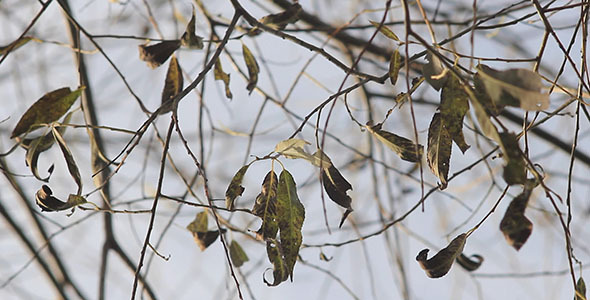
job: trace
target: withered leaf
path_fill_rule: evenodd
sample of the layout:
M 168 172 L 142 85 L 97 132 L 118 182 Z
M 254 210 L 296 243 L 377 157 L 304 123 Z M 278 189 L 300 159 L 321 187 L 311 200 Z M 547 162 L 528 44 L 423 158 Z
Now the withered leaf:
M 287 274 L 289 274 L 292 281 L 294 267 L 302 241 L 302 235 L 301 231 L 305 216 L 305 210 L 297 195 L 296 184 L 292 176 L 288 171 L 284 169 L 279 176 L 277 199 L 277 219 L 280 232 L 280 245 L 287 269 Z
M 586 295 L 586 286 L 584 281 L 582 277 L 580 276 L 576 284 L 575 292 L 575 296 L 574 300 L 587 300 Z
M 208 231 L 208 216 L 206 211 L 198 213 L 195 218 L 186 228 L 192 233 L 194 240 L 202 252 L 209 246 L 217 239 L 220 231 L 216 230 Z M 220 232 L 225 233 L 226 230 L 223 227 Z
M 34 40 L 34 38 L 29 36 L 25 36 L 21 38 L 20 38 L 5 46 L 0 46 L 0 56 L 5 55 L 8 50 L 11 49 L 10 51 L 13 51 L 19 48 L 27 43 L 32 40 Z
M 504 158 L 507 162 L 503 169 L 503 177 L 507 184 L 511 185 L 518 184 L 524 184 L 526 180 L 526 163 L 521 153 L 520 147 L 518 143 L 517 135 L 513 133 L 507 132 L 500 133 L 500 137 L 502 141 L 502 149 L 504 153 Z
M 272 14 L 263 17 L 258 21 L 276 30 L 282 30 L 289 24 L 294 23 L 299 20 L 299 16 L 302 10 L 302 6 L 298 3 L 294 3 L 288 7 L 286 10 L 280 13 Z
M 179 48 L 181 44 L 181 40 L 170 40 L 166 41 L 163 41 L 159 43 L 151 45 L 139 45 L 139 58 L 143 61 L 145 61 L 150 68 L 155 69 L 161 65 Z
M 277 214 L 277 195 L 278 179 L 276 173 L 272 170 L 267 173 L 262 184 L 262 190 L 256 198 L 255 204 L 251 212 L 262 219 L 262 223 L 260 228 L 257 232 L 257 236 L 264 240 L 271 239 L 275 239 L 278 231 Z
M 525 69 L 509 69 L 502 72 L 481 64 L 477 66 L 479 76 L 485 87 L 487 93 L 492 101 L 499 105 L 505 105 L 519 107 L 525 110 L 537 111 L 549 108 L 549 94 L 541 93 L 543 86 L 541 82 L 541 77 L 538 73 Z
M 56 141 L 59 146 L 66 161 L 67 167 L 70 174 L 74 180 L 78 187 L 77 195 L 80 195 L 82 190 L 82 181 L 81 177 L 80 172 L 72 154 L 61 134 L 55 127 L 52 129 L 53 135 Z
M 250 164 L 248 164 L 243 166 L 236 172 L 231 181 L 225 193 L 226 206 L 229 210 L 233 210 L 235 201 L 237 197 L 242 195 L 244 188 L 241 184 L 243 180 L 245 174 L 249 168 Z
M 26 152 L 25 161 L 27 166 L 29 166 L 34 177 L 41 181 L 48 182 L 51 174 L 44 178 L 41 177 L 38 172 L 38 159 L 40 154 L 45 151 L 51 148 L 54 142 L 53 134 L 51 131 L 43 136 L 32 139 L 25 139 L 21 145 L 21 146 L 26 147 Z
M 435 113 L 430 124 L 428 134 L 428 142 L 427 161 L 430 168 L 434 175 L 438 177 L 440 181 L 439 187 L 441 190 L 447 187 L 448 176 L 452 146 L 452 141 L 448 132 L 444 126 L 439 113 Z
M 352 186 L 350 184 L 342 175 L 339 171 L 331 162 L 328 156 L 319 149 L 313 156 L 316 157 L 320 156 L 330 163 L 322 164 L 320 172 L 321 182 L 326 192 L 332 201 L 346 209 L 339 225 L 341 227 L 346 218 L 353 210 L 351 205 L 352 199 L 347 194 L 347 190 L 352 190 Z
M 255 88 L 257 84 L 258 79 L 259 67 L 257 62 L 255 58 L 249 49 L 245 44 L 242 44 L 243 57 L 247 67 L 249 75 L 247 89 L 250 95 Z
M 475 115 L 479 126 L 483 134 L 487 137 L 493 140 L 498 143 L 498 145 L 502 146 L 502 141 L 498 132 L 497 128 L 491 121 L 489 112 L 481 105 L 480 100 L 469 97 L 470 102 L 471 106 L 474 110 Z
M 462 128 L 465 115 L 469 109 L 468 97 L 461 86 L 461 83 L 455 75 L 451 73 L 448 77 L 448 79 L 441 92 L 441 97 L 440 110 L 442 122 L 446 130 L 463 153 L 470 147 L 465 141 Z
M 484 260 L 482 256 L 475 254 L 470 257 L 467 256 L 462 253 L 456 258 L 456 262 L 462 267 L 466 270 L 471 272 L 476 270 L 480 267 Z
M 422 156 L 423 150 L 423 146 L 419 144 L 417 145 L 412 141 L 406 138 L 397 135 L 387 131 L 381 129 L 382 127 L 382 123 L 372 126 L 367 125 L 366 127 L 368 131 L 372 134 L 379 140 L 399 155 L 401 159 L 411 162 L 419 162 Z
M 182 91 L 183 87 L 183 78 L 181 69 L 177 59 L 175 55 L 172 55 L 167 72 L 165 80 L 165 84 L 162 93 L 161 101 L 162 105 L 166 104 L 166 107 L 162 109 L 161 113 L 170 112 L 173 108 L 173 103 L 166 103 L 166 102 L 172 99 Z
M 287 264 L 283 256 L 282 250 L 280 246 L 276 240 L 267 240 L 266 244 L 267 254 L 269 260 L 273 265 L 273 282 L 271 283 L 263 276 L 263 282 L 269 286 L 276 286 L 289 278 L 289 273 Z
M 275 152 L 282 155 L 287 158 L 292 159 L 303 159 L 315 164 L 317 163 L 317 159 L 312 155 L 308 153 L 304 150 L 304 146 L 310 143 L 301 139 L 293 138 L 291 139 L 283 140 L 276 145 L 274 151 Z
M 524 191 L 512 200 L 508 207 L 500 224 L 500 229 L 508 243 L 517 250 L 519 250 L 527 240 L 531 234 L 533 225 L 531 221 L 524 215 L 532 190 L 525 187 Z
M 446 68 L 443 64 L 438 56 L 429 51 L 427 52 L 426 58 L 429 62 L 423 66 L 423 74 L 425 79 L 434 89 L 438 91 L 443 87 L 446 82 L 448 78 L 448 73 Z
M 197 35 L 196 34 L 195 9 L 194 11 L 194 7 L 192 11 L 192 16 L 181 38 L 180 42 L 182 46 L 190 49 L 194 49 L 198 50 L 203 49 L 204 45 L 203 42 L 203 38 Z
M 389 69 L 388 73 L 390 80 L 393 86 L 397 81 L 397 80 L 402 63 L 401 56 L 398 48 L 393 53 L 391 58 L 390 59 Z
M 456 257 L 460 255 L 463 250 L 466 240 L 468 234 L 463 233 L 452 240 L 449 245 L 441 250 L 434 256 L 427 260 L 429 249 L 425 249 L 419 252 L 416 259 L 422 268 L 426 271 L 426 275 L 431 278 L 438 278 L 447 274 L 456 258 Z
M 29 132 L 39 127 L 39 124 L 47 124 L 56 121 L 64 115 L 69 109 L 80 95 L 82 91 L 85 87 L 81 87 L 74 91 L 72 91 L 67 87 L 52 91 L 46 94 L 34 103 L 23 115 L 15 127 L 10 138 L 14 138 L 21 135 L 21 134 Z
M 244 251 L 240 244 L 237 241 L 233 240 L 230 244 L 229 251 L 231 260 L 234 266 L 239 267 L 241 267 L 244 263 L 248 261 L 249 259 L 247 255 Z
M 221 63 L 220 59 L 218 58 L 215 64 L 214 69 L 214 79 L 217 80 L 221 80 L 224 82 L 225 92 L 227 98 L 232 99 L 233 96 L 231 92 L 229 82 L 230 84 L 230 74 L 224 72 Z
M 35 196 L 37 205 L 41 208 L 42 211 L 61 211 L 83 204 L 87 202 L 83 196 L 72 194 L 69 195 L 67 202 L 64 202 L 53 196 L 52 190 L 47 185 L 43 185 L 40 190 L 37 191 Z
M 475 92 L 476 99 L 483 107 L 487 113 L 494 116 L 498 116 L 504 108 L 506 106 L 499 103 L 495 103 L 486 92 L 486 89 L 484 84 L 479 73 L 476 73 L 473 77 L 474 88 Z
M 387 26 L 383 25 L 384 26 L 381 26 L 379 30 L 380 32 L 381 33 L 388 38 L 398 42 L 400 42 L 400 40 L 396 34 L 389 28 Z M 380 23 L 379 22 L 369 21 L 374 27 L 379 28 Z

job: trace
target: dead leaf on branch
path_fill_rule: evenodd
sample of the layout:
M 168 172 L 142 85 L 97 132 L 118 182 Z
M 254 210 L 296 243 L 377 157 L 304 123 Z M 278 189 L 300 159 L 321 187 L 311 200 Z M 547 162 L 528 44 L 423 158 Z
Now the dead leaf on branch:
M 155 69 L 161 65 L 179 48 L 181 44 L 181 40 L 170 40 L 166 41 L 163 41 L 159 43 L 151 45 L 139 45 L 139 58 L 143 61 L 145 61 L 150 68 Z
M 580 276 L 576 284 L 575 292 L 575 296 L 574 300 L 587 300 L 586 293 L 586 286 L 583 278 Z
M 69 194 L 67 202 L 62 201 L 57 198 L 53 196 L 53 193 L 49 186 L 43 185 L 35 194 L 36 203 L 40 207 L 42 211 L 47 212 L 63 211 L 88 202 L 86 200 L 83 196 L 73 194 Z
M 163 106 L 167 101 L 172 99 L 183 91 L 183 77 L 181 68 L 175 55 L 172 55 L 166 75 L 164 87 L 162 93 L 161 102 Z M 174 103 L 168 103 L 167 106 L 162 109 L 161 113 L 165 113 L 169 112 L 173 109 Z
M 195 11 L 193 7 L 191 18 L 181 38 L 180 42 L 182 46 L 190 49 L 194 49 L 198 50 L 203 49 L 204 45 L 203 42 L 203 38 L 195 34 L 196 33 Z
M 379 32 L 388 38 L 393 40 L 397 42 L 401 42 L 401 41 L 397 35 L 388 27 L 384 25 L 383 25 L 380 27 L 379 27 L 380 23 L 381 22 L 369 21 L 375 28 L 379 28 L 379 30 Z
M 283 254 L 279 244 L 278 244 L 276 240 L 268 240 L 266 243 L 267 257 L 268 255 L 269 260 L 273 265 L 273 282 L 271 283 L 263 276 L 263 282 L 269 286 L 276 286 L 289 278 L 288 266 L 283 258 Z
M 463 88 L 459 79 L 452 73 L 448 75 L 448 79 L 442 89 L 441 94 L 440 110 L 442 122 L 446 130 L 463 153 L 470 147 L 465 141 L 463 133 L 463 122 L 465 115 L 469 109 L 468 97 Z
M 419 162 L 423 153 L 423 146 L 419 144 L 416 144 L 412 141 L 406 138 L 397 135 L 387 131 L 381 129 L 382 127 L 382 123 L 372 126 L 371 127 L 368 123 L 365 127 L 367 130 L 388 147 L 398 154 L 402 160 L 405 160 L 411 162 Z
M 499 134 L 502 141 L 502 146 L 503 156 L 506 162 L 507 162 L 503 169 L 503 177 L 507 184 L 511 185 L 518 184 L 524 184 L 526 180 L 526 163 L 519 145 L 517 136 L 515 133 L 507 132 L 503 132 Z
M 243 166 L 236 172 L 231 181 L 225 193 L 226 209 L 233 210 L 236 198 L 242 195 L 244 188 L 241 184 L 243 180 L 245 174 L 249 168 L 250 164 L 248 164 Z
M 452 141 L 450 136 L 443 124 L 440 113 L 435 113 L 431 121 L 428 132 L 428 141 L 427 162 L 434 175 L 438 177 L 440 181 L 439 188 L 442 190 L 447 188 L 448 174 L 450 167 L 450 162 L 452 146 Z
M 462 267 L 466 270 L 471 272 L 476 270 L 480 267 L 484 260 L 485 259 L 481 256 L 477 254 L 471 255 L 471 257 L 468 257 L 462 253 L 456 258 L 456 262 Z
M 260 228 L 257 232 L 257 237 L 263 240 L 271 239 L 275 239 L 278 231 L 277 214 L 277 197 L 278 179 L 276 173 L 272 170 L 268 172 L 263 181 L 261 191 L 257 197 L 253 208 L 252 213 L 262 219 L 262 223 Z
M 302 10 L 302 6 L 298 3 L 294 3 L 285 10 L 285 11 L 278 13 L 265 16 L 260 19 L 259 22 L 276 30 L 282 30 L 289 24 L 293 24 L 299 20 L 299 16 Z
M 82 92 L 85 87 L 79 87 L 76 91 L 72 91 L 67 86 L 53 91 L 46 94 L 29 107 L 25 113 L 21 117 L 14 129 L 11 135 L 11 139 L 26 133 L 27 133 L 40 127 L 40 124 L 48 124 L 58 120 L 60 118 L 67 112 Z
M 477 66 L 479 77 L 483 83 L 486 92 L 494 103 L 501 106 L 505 105 L 510 106 L 519 107 L 525 110 L 534 111 L 546 110 L 549 106 L 549 94 L 541 93 L 543 86 L 540 74 L 526 69 L 511 69 L 499 71 L 482 64 Z
M 322 161 L 320 173 L 322 185 L 323 185 L 326 192 L 332 201 L 346 209 L 338 226 L 341 227 L 346 218 L 353 210 L 351 205 L 352 199 L 347 195 L 347 191 L 352 189 L 351 184 L 346 180 L 335 166 L 331 162 L 328 156 L 319 149 L 313 156 Z
M 222 80 L 224 84 L 226 97 L 231 100 L 233 96 L 230 89 L 230 74 L 224 72 L 221 63 L 220 59 L 218 58 L 215 64 L 214 69 L 214 79 L 217 80 Z
M 388 74 L 392 85 L 395 85 L 397 81 L 400 69 L 402 65 L 401 55 L 400 54 L 399 49 L 396 49 L 393 53 L 390 62 Z
M 532 233 L 533 224 L 524 214 L 533 188 L 525 185 L 523 192 L 513 199 L 509 205 L 500 224 L 500 229 L 508 243 L 518 251 L 524 244 Z
M 447 274 L 452 266 L 455 260 L 462 252 L 466 242 L 467 234 L 463 233 L 452 240 L 449 245 L 441 250 L 434 256 L 427 260 L 429 249 L 425 249 L 419 252 L 416 259 L 422 268 L 426 271 L 426 275 L 431 278 L 438 278 Z
M 185 228 L 192 233 L 195 243 L 197 244 L 201 251 L 203 251 L 213 243 L 218 238 L 219 234 L 219 230 L 208 230 L 208 216 L 206 210 L 198 213 L 193 221 Z M 227 229 L 221 228 L 221 233 L 225 233 Z
M 255 58 L 249 49 L 245 44 L 242 44 L 242 49 L 243 57 L 247 67 L 249 76 L 247 88 L 250 95 L 255 88 L 257 84 L 258 79 L 259 67 L 257 62 Z

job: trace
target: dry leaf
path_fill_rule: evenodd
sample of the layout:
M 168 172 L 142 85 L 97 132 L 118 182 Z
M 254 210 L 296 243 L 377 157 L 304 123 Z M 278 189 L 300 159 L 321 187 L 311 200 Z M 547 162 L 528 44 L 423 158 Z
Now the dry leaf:
M 450 166 L 450 162 L 452 141 L 450 136 L 444 126 L 439 113 L 435 113 L 430 124 L 428 134 L 428 141 L 427 162 L 433 174 L 439 178 L 440 182 L 439 188 L 442 190 L 447 187 L 448 174 Z
M 447 274 L 456 258 L 456 257 L 460 255 L 463 250 L 466 240 L 467 234 L 463 233 L 452 240 L 448 246 L 441 250 L 434 256 L 427 260 L 429 249 L 424 249 L 417 255 L 416 259 L 420 265 L 426 272 L 427 276 L 431 278 L 438 278 Z
M 155 69 L 161 65 L 179 48 L 181 44 L 180 40 L 171 40 L 167 41 L 163 41 L 159 43 L 152 45 L 139 45 L 139 56 L 141 60 L 146 62 L 150 68 Z

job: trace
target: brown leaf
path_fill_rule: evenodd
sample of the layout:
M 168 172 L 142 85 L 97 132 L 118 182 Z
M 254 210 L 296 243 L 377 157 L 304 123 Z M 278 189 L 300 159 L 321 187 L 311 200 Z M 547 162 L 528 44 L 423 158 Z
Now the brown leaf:
M 429 249 L 424 249 L 417 255 L 416 259 L 420 265 L 426 272 L 427 276 L 431 278 L 438 278 L 447 274 L 456 258 L 456 257 L 460 255 L 463 250 L 466 240 L 467 234 L 463 233 L 452 240 L 448 246 L 441 250 L 434 256 L 427 260 Z
M 462 267 L 466 270 L 471 272 L 476 270 L 480 267 L 484 260 L 482 256 L 475 254 L 470 257 L 468 257 L 462 253 L 456 258 L 456 262 Z
M 454 74 L 450 74 L 448 79 L 441 92 L 441 102 L 440 107 L 441 117 L 443 125 L 453 140 L 461 150 L 464 153 L 470 146 L 465 141 L 462 128 L 463 126 L 463 120 L 469 108 L 468 96 L 464 91 L 458 78 Z
M 52 190 L 47 185 L 43 185 L 41 189 L 37 191 L 35 196 L 37 205 L 44 211 L 62 211 L 83 204 L 87 202 L 83 196 L 72 194 L 69 195 L 67 202 L 62 201 L 52 195 Z
M 225 194 L 226 206 L 229 210 L 233 210 L 235 201 L 237 197 L 242 195 L 244 188 L 241 184 L 243 180 L 244 176 L 250 165 L 250 164 L 243 166 L 236 172 L 231 181 L 227 189 Z
M 439 178 L 440 182 L 439 188 L 442 190 L 447 187 L 448 176 L 452 146 L 452 139 L 441 121 L 440 113 L 435 113 L 430 124 L 428 134 L 428 141 L 427 162 L 433 174 Z
M 229 82 L 230 84 L 230 74 L 224 72 L 221 63 L 220 59 L 218 58 L 215 64 L 214 71 L 214 79 L 217 80 L 221 80 L 224 82 L 225 92 L 227 98 L 232 99 L 233 96 L 231 92 Z
M 80 95 L 84 87 L 81 87 L 74 91 L 72 91 L 67 87 L 52 91 L 46 94 L 34 103 L 23 115 L 15 127 L 10 138 L 14 138 L 21 135 L 21 134 L 29 132 L 39 127 L 40 124 L 47 124 L 56 121 L 66 113 Z
M 255 88 L 257 84 L 258 79 L 259 67 L 257 62 L 255 58 L 251 52 L 245 44 L 242 44 L 242 47 L 243 57 L 247 67 L 249 75 L 248 86 L 247 84 L 247 89 L 249 92 L 250 95 Z
M 181 44 L 180 40 L 169 40 L 167 41 L 163 41 L 159 43 L 151 45 L 139 45 L 139 58 L 147 63 L 150 68 L 155 69 L 161 65 L 179 48 Z
M 191 232 L 196 243 L 199 247 L 202 252 L 215 241 L 219 235 L 219 230 L 208 231 L 208 216 L 206 210 L 197 214 L 195 218 L 186 228 Z M 221 232 L 225 234 L 226 230 L 222 228 Z
M 517 135 L 513 133 L 507 132 L 500 133 L 500 137 L 502 141 L 502 149 L 504 156 L 504 158 L 507 163 L 503 169 L 503 177 L 507 184 L 511 185 L 518 184 L 524 184 L 526 180 L 526 163 L 521 153 L 521 150 L 518 141 Z
M 276 30 L 283 30 L 288 24 L 292 24 L 299 20 L 299 16 L 302 10 L 302 6 L 298 3 L 294 3 L 284 11 L 280 13 L 272 14 L 263 17 L 258 21 Z
M 267 173 L 263 181 L 260 194 L 256 197 L 256 201 L 252 210 L 252 213 L 262 219 L 262 223 L 260 228 L 257 232 L 257 234 L 262 240 L 275 239 L 278 231 L 277 215 L 277 195 L 278 179 L 276 173 L 272 170 Z
M 326 192 L 332 201 L 346 209 L 339 225 L 341 227 L 346 218 L 353 210 L 351 205 L 352 199 L 347 194 L 347 190 L 352 190 L 352 186 L 350 184 L 342 175 L 339 171 L 331 162 L 328 156 L 319 149 L 314 155 L 314 157 L 321 157 L 320 160 L 324 160 L 328 163 L 322 163 L 320 172 L 321 182 Z
M 531 189 L 525 187 L 524 191 L 512 200 L 505 213 L 500 225 L 500 229 L 508 243 L 517 250 L 519 250 L 527 240 L 531 234 L 533 225 L 529 219 L 524 214 L 528 202 L 532 191 Z
M 411 162 L 419 162 L 421 158 L 423 151 L 423 146 L 419 144 L 415 144 L 414 142 L 410 140 L 387 131 L 381 129 L 382 125 L 381 123 L 373 126 L 365 126 L 365 128 L 379 140 L 399 155 L 401 159 Z
M 56 141 L 59 146 L 66 161 L 67 167 L 70 174 L 74 180 L 78 187 L 77 195 L 80 195 L 82 190 L 82 181 L 80 173 L 77 165 L 72 154 L 67 145 L 60 132 L 54 127 L 52 130 Z
M 192 16 L 181 38 L 180 42 L 182 46 L 190 49 L 194 49 L 198 50 L 203 49 L 204 45 L 203 42 L 203 38 L 197 35 L 196 36 L 196 31 L 195 12 L 193 7 Z
M 162 92 L 161 103 L 163 105 L 168 101 L 172 99 L 177 95 L 183 90 L 183 80 L 182 71 L 175 55 L 172 55 L 167 72 L 165 80 L 165 84 Z M 164 113 L 169 112 L 173 109 L 174 103 L 167 103 L 165 108 L 161 109 L 161 114 Z

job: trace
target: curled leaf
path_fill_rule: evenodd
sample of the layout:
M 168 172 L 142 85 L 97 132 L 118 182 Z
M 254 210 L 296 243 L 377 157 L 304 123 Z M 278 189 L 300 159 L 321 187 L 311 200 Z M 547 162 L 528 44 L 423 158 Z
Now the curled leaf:
M 181 38 L 180 42 L 182 46 L 191 49 L 196 49 L 198 50 L 203 49 L 204 46 L 203 42 L 203 38 L 197 35 L 196 36 L 196 31 L 195 12 L 193 8 L 192 12 L 192 16 Z
M 263 276 L 263 282 L 269 286 L 276 286 L 282 282 L 288 279 L 289 276 L 288 267 L 285 260 L 283 258 L 283 254 L 279 244 L 274 240 L 268 240 L 266 243 L 267 255 L 270 261 L 273 265 L 273 282 L 271 283 Z
M 463 120 L 469 108 L 468 96 L 464 91 L 459 80 L 455 75 L 451 73 L 446 83 L 443 87 L 441 93 L 441 97 L 440 110 L 442 123 L 448 133 L 463 153 L 470 147 L 465 141 L 462 129 L 463 125 Z
M 262 219 L 262 223 L 260 228 L 257 232 L 257 236 L 262 240 L 275 239 L 278 231 L 277 214 L 277 193 L 278 179 L 276 173 L 271 170 L 265 177 L 263 182 L 261 191 L 257 197 L 253 208 L 252 213 Z
M 503 177 L 507 184 L 511 185 L 518 184 L 524 184 L 526 180 L 526 163 L 521 153 L 520 147 L 518 143 L 517 135 L 515 133 L 505 132 L 500 133 L 500 137 L 502 141 L 502 149 L 504 153 L 504 158 L 507 162 L 503 169 Z
M 497 105 L 503 105 L 519 107 L 525 110 L 536 111 L 547 109 L 549 106 L 549 94 L 541 93 L 542 86 L 541 77 L 538 73 L 525 69 L 510 69 L 503 71 L 499 71 L 484 65 L 480 64 L 477 68 L 480 77 L 491 100 Z
M 159 43 L 151 45 L 139 45 L 139 58 L 147 63 L 150 68 L 155 69 L 161 65 L 179 48 L 181 44 L 180 40 L 169 40 L 167 41 L 163 41 Z
M 233 240 L 232 241 L 229 248 L 230 257 L 232 262 L 234 266 L 239 267 L 241 267 L 244 263 L 248 261 L 249 259 L 247 255 L 244 251 L 240 244 L 237 241 Z
M 429 249 L 425 249 L 419 252 L 416 259 L 422 268 L 426 271 L 426 275 L 431 278 L 438 278 L 447 274 L 456 258 L 460 255 L 463 250 L 466 240 L 467 234 L 463 233 L 452 240 L 448 246 L 442 249 L 434 256 L 427 260 Z
M 263 17 L 258 21 L 276 30 L 282 30 L 289 24 L 294 23 L 299 20 L 299 16 L 302 10 L 302 6 L 298 3 L 294 3 L 289 6 L 286 10 L 280 13 L 272 14 Z
M 78 187 L 77 195 L 80 195 L 82 190 L 82 181 L 81 177 L 80 172 L 72 154 L 67 145 L 60 132 L 54 127 L 52 131 L 56 141 L 59 146 L 66 161 L 67 167 L 70 174 L 74 180 Z
M 380 34 L 381 33 L 388 38 L 398 42 L 400 42 L 400 40 L 397 36 L 391 29 L 384 25 L 383 24 L 380 28 L 380 24 L 379 22 L 369 21 L 374 27 L 379 28 Z
M 214 69 L 214 79 L 217 80 L 221 80 L 224 82 L 225 92 L 227 98 L 232 99 L 233 96 L 231 92 L 229 84 L 230 82 L 230 74 L 224 72 L 221 63 L 220 59 L 218 58 L 215 64 Z
M 441 190 L 447 187 L 448 176 L 452 146 L 452 141 L 448 132 L 444 126 L 439 113 L 435 113 L 430 124 L 428 134 L 428 142 L 427 161 L 430 168 L 434 175 L 438 177 L 440 181 L 440 185 L 439 186 Z
M 346 218 L 353 210 L 351 205 L 352 199 L 347 194 L 347 190 L 352 190 L 352 186 L 350 184 L 342 175 L 339 171 L 330 161 L 329 157 L 319 149 L 314 155 L 315 158 L 319 156 L 331 163 L 328 164 L 324 164 L 320 171 L 321 182 L 326 192 L 332 201 L 346 209 L 342 218 L 341 219 L 339 227 L 341 227 Z
M 278 143 L 275 147 L 274 153 L 275 152 L 282 155 L 287 158 L 292 159 L 304 159 L 313 163 L 317 160 L 311 155 L 304 150 L 304 146 L 309 143 L 306 141 L 301 139 L 291 138 L 293 139 L 284 140 Z
M 280 247 L 287 269 L 287 274 L 289 274 L 292 281 L 294 267 L 302 241 L 302 235 L 301 230 L 305 216 L 305 210 L 297 195 L 296 184 L 292 176 L 287 170 L 283 170 L 279 177 L 277 200 L 277 219 L 280 232 Z
M 467 256 L 462 253 L 456 258 L 456 262 L 462 267 L 466 270 L 471 272 L 476 270 L 480 267 L 484 260 L 482 256 L 475 254 L 470 257 Z
M 43 185 L 40 190 L 37 191 L 35 196 L 37 205 L 41 208 L 42 211 L 61 211 L 83 204 L 87 202 L 83 196 L 72 194 L 69 195 L 67 202 L 64 202 L 53 196 L 52 191 L 48 185 Z
M 183 78 L 181 69 L 177 59 L 175 55 L 173 55 L 170 61 L 165 80 L 164 88 L 163 89 L 161 102 L 163 106 L 166 103 L 167 106 L 162 109 L 161 113 L 170 112 L 173 108 L 173 103 L 167 103 L 167 101 L 172 99 L 182 91 L 183 87 Z
M 249 49 L 245 44 L 242 44 L 242 47 L 243 57 L 247 67 L 249 75 L 248 86 L 247 84 L 247 89 L 249 92 L 250 95 L 256 86 L 258 79 L 259 67 L 257 62 L 255 58 Z
M 402 65 L 401 55 L 400 54 L 399 49 L 396 49 L 393 53 L 391 58 L 390 61 L 388 74 L 392 85 L 395 85 L 396 82 L 399 74 L 400 69 Z
M 431 52 L 429 50 L 425 58 L 428 60 L 428 63 L 423 66 L 423 74 L 426 80 L 434 89 L 438 91 L 445 85 L 447 78 L 448 69 L 443 65 L 439 57 Z
M 243 180 L 244 176 L 248 169 L 250 165 L 249 164 L 241 167 L 236 173 L 233 177 L 225 193 L 226 206 L 229 210 L 233 210 L 234 206 L 235 199 L 239 196 L 241 196 L 244 190 L 244 188 L 241 184 Z
M 414 142 L 410 140 L 392 133 L 381 129 L 382 127 L 382 123 L 372 126 L 365 126 L 370 133 L 374 135 L 377 139 L 383 143 L 399 155 L 401 159 L 411 162 L 419 162 L 422 156 L 423 150 L 423 146 L 419 144 L 415 144 Z
M 531 234 L 533 225 L 529 219 L 524 214 L 528 202 L 532 191 L 531 189 L 525 187 L 524 191 L 512 200 L 508 207 L 500 224 L 500 229 L 508 243 L 517 250 L 519 250 L 527 240 Z
M 81 87 L 74 91 L 72 91 L 67 87 L 52 91 L 46 94 L 34 103 L 23 115 L 15 127 L 10 138 L 14 138 L 21 135 L 21 134 L 29 132 L 39 127 L 40 124 L 47 124 L 56 121 L 64 115 L 69 109 L 80 95 L 84 87 Z

